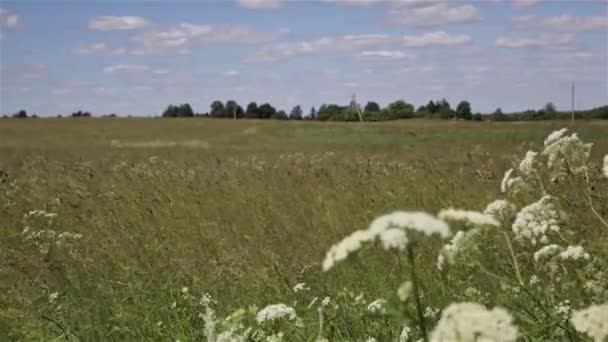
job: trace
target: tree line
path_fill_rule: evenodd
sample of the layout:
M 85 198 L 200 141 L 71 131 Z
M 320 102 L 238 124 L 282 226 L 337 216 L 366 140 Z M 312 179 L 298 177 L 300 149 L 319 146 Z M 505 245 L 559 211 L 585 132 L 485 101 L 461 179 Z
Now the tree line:
M 163 112 L 161 116 L 166 118 L 189 117 L 201 117 L 243 119 L 311 120 L 324 121 L 383 121 L 416 118 L 449 119 L 456 120 L 479 121 L 485 120 L 494 121 L 524 121 L 569 119 L 572 113 L 568 111 L 559 111 L 553 103 L 547 103 L 542 109 L 511 113 L 505 113 L 499 108 L 490 114 L 473 113 L 470 102 L 464 100 L 458 103 L 454 109 L 446 99 L 430 101 L 425 105 L 416 108 L 411 104 L 403 100 L 394 101 L 383 108 L 377 102 L 369 101 L 362 107 L 353 99 L 348 105 L 328 104 L 323 104 L 317 108 L 312 107 L 306 115 L 300 105 L 295 105 L 288 114 L 283 110 L 278 110 L 268 102 L 259 105 L 255 102 L 251 102 L 244 108 L 234 100 L 224 102 L 216 100 L 211 103 L 209 111 L 197 114 L 189 103 L 177 105 L 170 104 Z M 574 111 L 574 119 L 608 119 L 608 105 L 586 110 Z M 10 116 L 4 114 L 3 118 L 36 118 L 38 115 L 30 115 L 23 109 Z M 92 117 L 90 112 L 79 110 L 68 116 L 75 117 Z M 116 117 L 116 114 L 110 114 L 103 117 Z

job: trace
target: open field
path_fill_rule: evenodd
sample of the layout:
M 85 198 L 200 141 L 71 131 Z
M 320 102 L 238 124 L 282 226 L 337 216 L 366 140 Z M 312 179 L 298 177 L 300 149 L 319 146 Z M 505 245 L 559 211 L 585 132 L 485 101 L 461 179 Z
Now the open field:
M 413 299 L 400 303 L 395 289 L 411 278 L 412 263 L 402 251 L 385 251 L 380 244 L 367 244 L 358 255 L 323 273 L 320 266 L 329 247 L 354 231 L 367 228 L 374 218 L 400 209 L 434 213 L 450 207 L 480 211 L 497 198 L 508 197 L 519 209 L 540 199 L 544 191 L 556 199 L 561 229 L 554 243 L 584 246 L 591 259 L 540 265 L 531 258 L 537 248 L 516 240 L 510 229 L 514 214 L 501 221 L 503 227 L 482 229 L 470 252 L 448 270 L 437 271 L 437 255 L 445 242 L 434 236 L 412 243 L 426 323 L 431 328 L 439 320 L 440 310 L 453 302 L 472 301 L 508 309 L 519 327 L 521 340 L 583 340 L 568 323 L 569 311 L 608 301 L 608 229 L 600 220 L 608 220 L 608 180 L 600 178 L 600 161 L 608 151 L 608 122 L 480 123 L 415 120 L 369 124 L 192 119 L 42 119 L 0 121 L 0 340 L 62 340 L 65 336 L 80 341 L 121 340 L 205 341 L 204 306 L 197 301 L 207 292 L 219 318 L 244 307 L 243 325 L 256 327 L 255 312 L 269 304 L 284 303 L 294 307 L 301 322 L 258 328 L 268 334 L 283 331 L 285 341 L 312 341 L 321 336 L 333 341 L 397 340 L 405 322 L 412 327 L 412 342 L 422 337 Z M 587 176 L 550 177 L 550 169 L 542 166 L 523 192 L 500 195 L 500 183 L 507 168 L 516 167 L 528 150 L 542 151 L 544 137 L 561 127 L 569 127 L 585 142 L 593 142 Z M 385 314 L 370 313 L 366 306 L 380 297 L 389 301 Z M 332 299 L 324 308 L 322 334 L 317 307 L 326 296 Z M 451 227 L 453 232 L 472 228 L 459 222 Z M 293 286 L 304 281 L 308 289 L 294 293 Z M 49 236 L 49 230 L 83 235 Z

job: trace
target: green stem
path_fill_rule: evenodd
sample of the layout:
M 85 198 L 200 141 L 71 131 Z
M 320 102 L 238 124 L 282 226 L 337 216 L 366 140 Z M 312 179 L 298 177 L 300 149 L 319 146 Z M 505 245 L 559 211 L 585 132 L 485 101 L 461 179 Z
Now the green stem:
M 407 250 L 408 260 L 410 264 L 410 270 L 415 298 L 415 302 L 417 313 L 419 326 L 422 333 L 423 339 L 424 342 L 428 342 L 428 337 L 427 333 L 426 324 L 421 303 L 419 288 L 418 280 L 416 272 L 415 256 L 411 247 L 408 247 Z

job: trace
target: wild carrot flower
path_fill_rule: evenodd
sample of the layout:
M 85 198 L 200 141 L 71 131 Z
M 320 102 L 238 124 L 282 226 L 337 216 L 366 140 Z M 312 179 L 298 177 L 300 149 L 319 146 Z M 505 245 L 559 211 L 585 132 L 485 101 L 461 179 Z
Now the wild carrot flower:
M 570 136 L 561 137 L 550 144 L 545 146 L 545 148 L 542 154 L 548 157 L 547 167 L 557 173 L 571 172 L 575 174 L 583 172 L 586 168 L 591 148 L 593 144 L 584 144 L 579 138 L 577 134 L 573 134 Z
M 603 166 L 603 173 L 606 178 L 608 178 L 608 154 L 604 157 Z
M 438 217 L 439 219 L 449 221 L 463 221 L 468 222 L 474 225 L 482 225 L 500 226 L 499 222 L 491 216 L 475 211 L 461 210 L 449 208 L 450 209 L 444 209 L 439 212 Z
M 560 229 L 558 222 L 559 215 L 554 205 L 553 205 L 551 196 L 546 195 L 538 201 L 523 208 L 517 215 L 512 227 L 512 229 L 517 238 L 528 240 L 535 246 L 539 237 L 542 244 L 549 240 L 546 235 L 549 231 L 559 231 Z
M 583 247 L 579 245 L 580 246 L 569 246 L 563 251 L 559 255 L 561 259 L 568 260 L 575 260 L 584 259 L 588 260 L 591 256 L 586 252 L 585 251 Z
M 295 310 L 293 308 L 281 303 L 282 304 L 277 304 L 269 305 L 257 313 L 256 319 L 259 324 L 266 322 L 279 320 L 281 319 L 294 320 L 297 316 Z
M 49 295 L 49 301 L 50 303 L 54 303 L 58 298 L 59 297 L 59 293 L 58 292 L 54 292 Z
M 568 129 L 566 128 L 562 128 L 562 129 L 555 131 L 548 135 L 544 142 L 544 145 L 545 147 L 550 145 L 559 139 L 566 133 Z
M 573 312 L 572 317 L 570 321 L 577 331 L 584 333 L 594 339 L 595 342 L 604 342 L 608 336 L 608 302 L 601 305 L 592 305 L 588 308 L 576 311 Z
M 536 263 L 537 262 L 542 258 L 549 257 L 555 255 L 561 251 L 561 247 L 555 244 L 551 244 L 551 245 L 544 246 L 534 253 L 533 257 Z
M 413 284 L 411 281 L 407 281 L 402 283 L 399 287 L 397 291 L 397 295 L 399 299 L 403 302 L 406 302 L 409 298 L 412 293 L 413 289 Z
M 513 324 L 511 315 L 504 309 L 497 307 L 491 310 L 486 309 L 485 307 L 477 303 L 469 303 L 465 302 L 452 304 L 443 310 L 440 320 L 430 335 L 430 342 L 436 342 L 451 341 L 468 342 L 481 341 L 512 342 L 516 341 L 518 334 L 518 329 Z
M 306 290 L 308 290 L 310 289 L 306 287 L 306 283 L 297 283 L 293 288 L 293 290 L 295 293 Z
M 399 337 L 399 342 L 407 342 L 410 336 L 411 332 L 412 329 L 409 326 L 405 325 L 404 326 Z
M 383 313 L 384 311 L 384 306 L 386 305 L 387 301 L 384 299 L 380 298 L 372 302 L 368 305 L 367 310 L 371 313 Z
M 507 216 L 514 211 L 514 205 L 503 199 L 498 199 L 488 204 L 483 213 L 485 215 L 491 216 L 498 220 L 503 218 Z
M 528 151 L 525 156 L 523 160 L 520 162 L 519 166 L 519 170 L 522 174 L 527 176 L 531 176 L 534 174 L 535 170 L 534 164 L 536 156 L 538 155 L 538 153 L 533 151 Z
M 384 249 L 387 250 L 391 249 L 395 249 L 403 251 L 406 247 L 408 243 L 407 237 L 404 231 L 400 229 L 396 228 L 391 228 L 384 231 L 379 234 L 379 238 L 382 243 Z

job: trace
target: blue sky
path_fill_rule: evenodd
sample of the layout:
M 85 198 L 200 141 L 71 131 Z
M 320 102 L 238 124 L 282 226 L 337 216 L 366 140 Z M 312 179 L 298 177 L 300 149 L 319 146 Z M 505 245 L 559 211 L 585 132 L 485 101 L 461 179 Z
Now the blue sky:
M 490 112 L 500 106 L 505 112 L 541 107 L 550 100 L 563 109 L 570 108 L 570 83 L 575 80 L 577 87 L 577 109 L 608 104 L 608 1 L 490 0 L 476 1 L 404 0 L 394 1 L 360 0 L 290 1 L 286 0 L 162 1 L 65 0 L 64 1 L 0 1 L 0 113 L 12 113 L 22 108 L 41 115 L 68 114 L 79 109 L 90 111 L 95 115 L 114 113 L 122 115 L 159 115 L 168 104 L 190 102 L 196 112 L 207 112 L 212 101 L 234 99 L 244 106 L 250 101 L 267 102 L 287 111 L 298 103 L 306 109 L 326 103 L 347 104 L 353 92 L 361 103 L 374 99 L 383 106 L 397 99 L 403 99 L 418 106 L 432 99 L 445 98 L 455 106 L 462 99 L 470 100 L 474 111 Z

